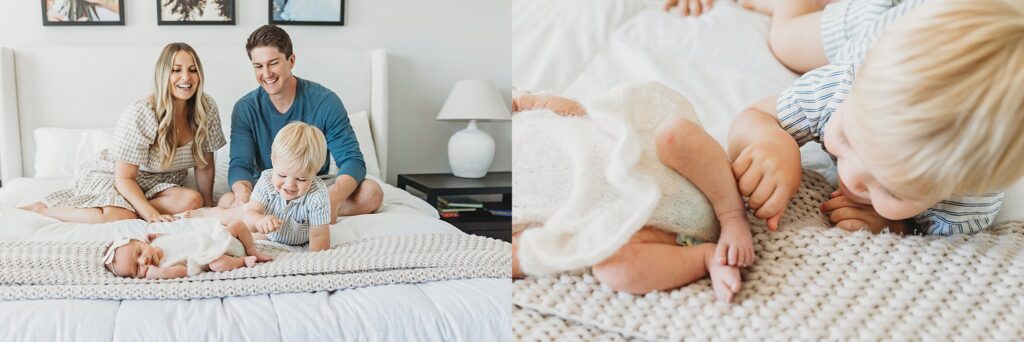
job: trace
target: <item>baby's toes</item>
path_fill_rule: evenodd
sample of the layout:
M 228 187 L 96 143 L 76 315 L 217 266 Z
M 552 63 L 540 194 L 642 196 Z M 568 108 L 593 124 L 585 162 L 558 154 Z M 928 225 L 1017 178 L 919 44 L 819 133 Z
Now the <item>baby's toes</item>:
M 267 262 L 273 260 L 273 258 L 271 255 L 263 253 L 255 253 L 255 255 L 257 262 Z
M 244 258 L 244 262 L 247 268 L 248 267 L 254 267 L 257 262 L 257 257 L 255 256 L 248 256 Z

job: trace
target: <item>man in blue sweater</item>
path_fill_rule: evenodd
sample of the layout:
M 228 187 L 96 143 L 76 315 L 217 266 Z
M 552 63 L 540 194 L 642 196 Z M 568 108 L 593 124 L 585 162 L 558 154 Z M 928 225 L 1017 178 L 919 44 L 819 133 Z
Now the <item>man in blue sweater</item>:
M 347 112 L 338 95 L 317 83 L 296 77 L 291 72 L 295 62 L 290 37 L 282 28 L 266 24 L 249 35 L 246 46 L 259 87 L 240 98 L 233 108 L 230 138 L 230 159 L 228 179 L 232 191 L 224 195 L 219 202 L 220 207 L 234 207 L 248 202 L 255 182 L 263 170 L 273 168 L 270 157 L 272 142 L 278 131 L 291 121 L 302 121 L 318 128 L 325 134 L 328 149 L 335 160 L 338 168 L 337 175 L 325 175 L 329 172 L 328 157 L 317 175 L 328 178 L 332 223 L 340 216 L 348 216 L 375 212 L 382 204 L 383 193 L 379 184 L 369 179 L 364 180 L 367 169 L 355 135 L 348 119 Z

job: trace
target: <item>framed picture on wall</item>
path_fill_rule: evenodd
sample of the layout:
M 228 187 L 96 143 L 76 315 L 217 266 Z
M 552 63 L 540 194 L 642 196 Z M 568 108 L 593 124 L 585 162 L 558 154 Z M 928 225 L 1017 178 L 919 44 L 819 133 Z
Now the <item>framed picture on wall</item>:
M 124 0 L 41 0 L 43 25 L 48 26 L 75 25 L 124 25 Z
M 157 3 L 158 25 L 234 25 L 236 12 L 235 7 L 235 0 L 156 0 Z
M 277 25 L 344 25 L 344 0 L 268 0 L 269 4 L 269 23 Z

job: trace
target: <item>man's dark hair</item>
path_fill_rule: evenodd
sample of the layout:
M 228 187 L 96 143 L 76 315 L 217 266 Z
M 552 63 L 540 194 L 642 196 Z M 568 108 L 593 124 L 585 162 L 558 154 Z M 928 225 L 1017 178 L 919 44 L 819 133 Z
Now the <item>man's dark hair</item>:
M 251 60 L 251 51 L 256 48 L 261 47 L 276 47 L 280 52 L 284 54 L 286 59 L 291 57 L 292 53 L 292 43 L 288 34 L 284 30 L 277 26 L 271 25 L 264 25 L 251 33 L 247 40 L 246 47 L 247 53 Z

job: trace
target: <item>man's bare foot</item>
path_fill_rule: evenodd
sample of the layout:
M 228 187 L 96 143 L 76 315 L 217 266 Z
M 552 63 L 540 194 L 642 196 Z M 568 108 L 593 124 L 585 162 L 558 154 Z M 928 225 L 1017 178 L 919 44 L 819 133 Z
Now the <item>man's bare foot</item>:
M 40 202 L 35 202 L 35 203 L 22 207 L 17 208 L 20 209 L 39 213 L 42 209 L 48 208 L 47 207 L 44 203 Z
M 775 0 L 736 0 L 743 8 L 753 11 L 771 16 L 774 10 L 775 4 Z
M 209 217 L 203 213 L 207 211 L 202 208 L 198 208 L 200 209 L 194 209 L 185 211 L 180 214 L 181 218 L 188 218 Z
M 704 256 L 706 266 L 712 283 L 714 292 L 717 299 L 726 302 L 731 302 L 736 293 L 740 290 L 742 282 L 739 268 L 734 266 L 723 265 L 714 258 L 714 249 L 708 249 Z

